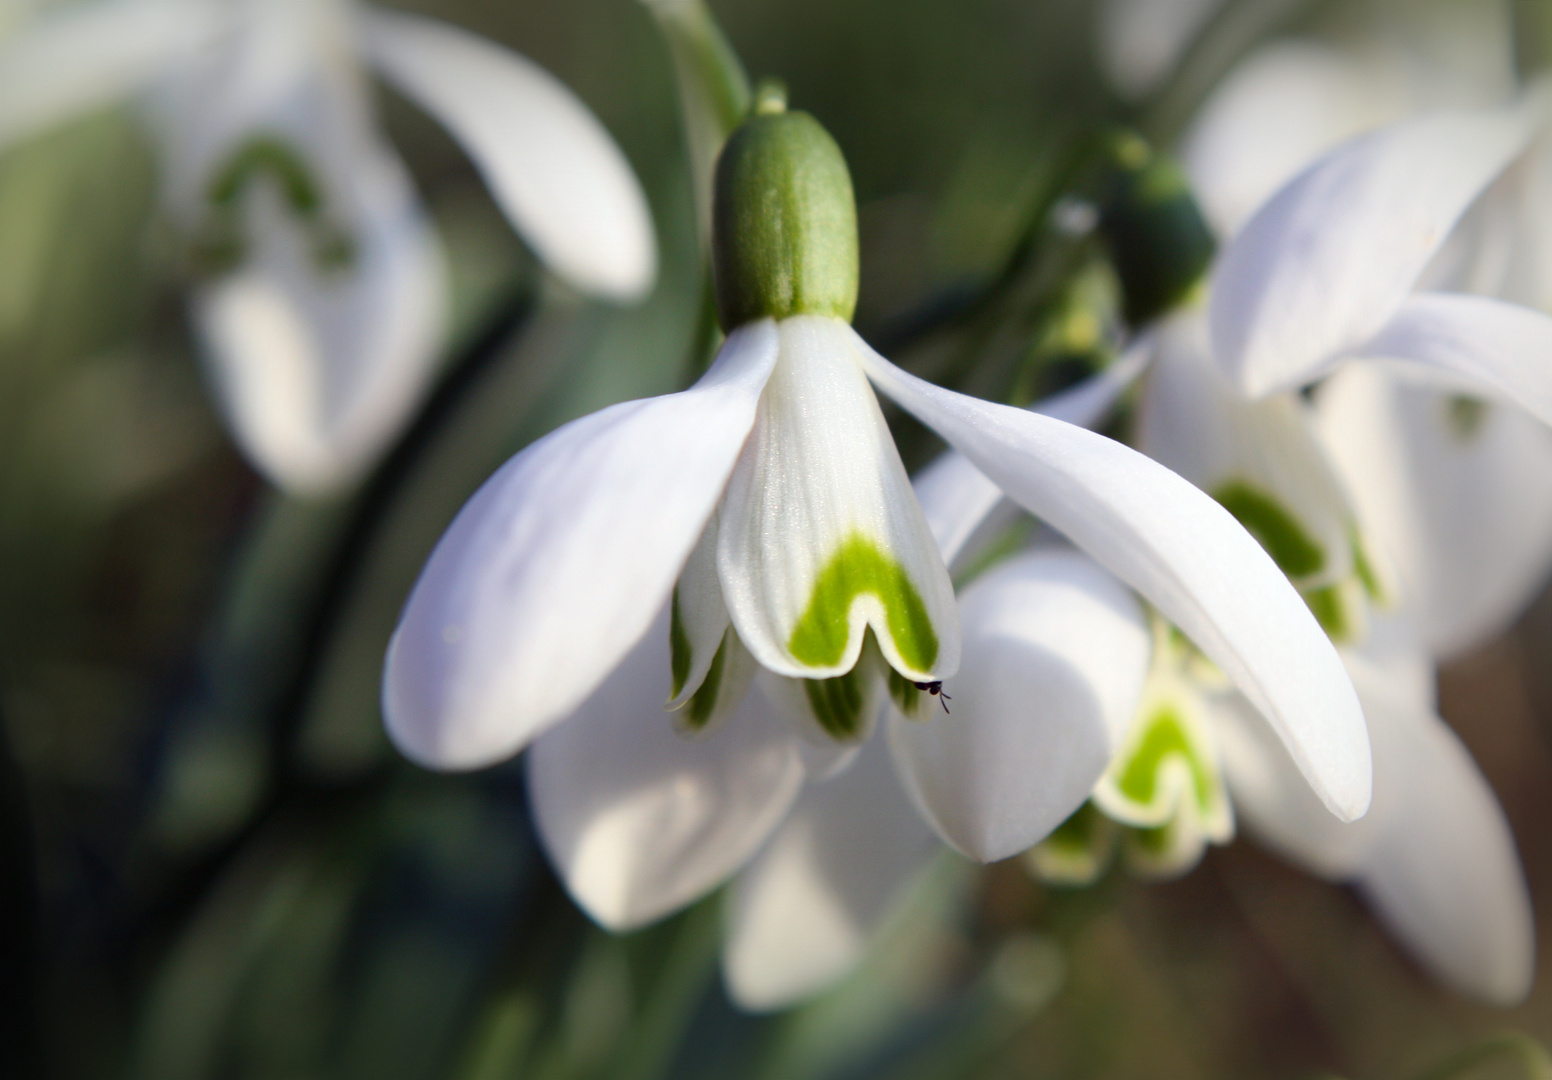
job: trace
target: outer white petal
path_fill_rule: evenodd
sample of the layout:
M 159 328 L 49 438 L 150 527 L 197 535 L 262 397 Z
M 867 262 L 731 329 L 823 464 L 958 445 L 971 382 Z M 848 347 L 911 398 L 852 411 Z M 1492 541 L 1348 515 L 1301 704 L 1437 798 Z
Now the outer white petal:
M 666 609 L 631 653 L 575 714 L 540 737 L 529 752 L 528 777 L 538 830 L 548 854 L 572 896 L 595 920 L 614 931 L 633 929 L 675 911 L 714 888 L 749 859 L 783 819 L 801 790 L 804 775 L 793 740 L 782 723 L 768 713 L 759 694 L 748 694 L 743 708 L 704 738 L 682 738 L 661 706 L 669 685 L 668 620 Z
M 763 666 L 782 675 L 813 679 L 845 674 L 857 662 L 869 627 L 891 667 L 915 681 L 931 681 L 953 673 L 959 662 L 958 613 L 946 568 L 924 521 L 877 401 L 860 366 L 861 341 L 846 322 L 827 316 L 795 316 L 780 321 L 780 358 L 763 394 L 754 428 L 729 483 L 719 519 L 718 568 L 728 609 L 740 637 Z
M 731 334 L 712 369 L 688 392 L 616 405 L 568 424 L 516 455 L 475 494 L 443 536 L 411 594 L 388 651 L 382 699 L 389 732 L 406 755 L 429 766 L 475 768 L 517 752 L 532 737 L 579 706 L 637 643 L 670 594 L 675 578 L 701 533 L 752 424 L 758 396 L 775 360 L 777 337 L 773 323 L 761 321 Z
M 1442 113 L 1405 121 L 1349 142 L 1322 159 L 1275 195 L 1253 218 L 1220 256 L 1214 273 L 1211 312 L 1214 352 L 1239 386 L 1255 397 L 1312 381 L 1344 352 L 1368 339 L 1389 321 L 1465 209 L 1525 144 L 1525 126 L 1518 115 L 1507 113 Z
M 221 24 L 218 6 L 196 0 L 99 0 L 71 4 L 45 13 L 0 39 L 0 145 L 88 110 L 105 105 L 144 87 L 173 65 L 185 60 L 212 36 Z
M 1533 973 L 1534 939 L 1530 901 L 1513 838 L 1496 798 L 1466 748 L 1430 707 L 1431 686 L 1419 685 L 1416 669 L 1427 665 L 1416 646 L 1385 648 L 1398 626 L 1390 620 L 1378 623 L 1376 635 L 1383 654 L 1351 653 L 1346 656 L 1369 721 L 1375 764 L 1374 801 L 1368 817 L 1346 825 L 1332 820 L 1308 794 L 1284 751 L 1258 735 L 1254 724 L 1227 714 L 1220 715 L 1220 730 L 1236 809 L 1249 830 L 1296 863 L 1326 878 L 1356 882 L 1387 925 L 1415 955 L 1455 988 L 1498 1005 L 1516 1004 L 1528 991 Z
M 656 273 L 655 239 L 648 205 L 630 166 L 603 126 L 571 91 L 537 65 L 502 46 L 440 22 L 405 14 L 367 11 L 362 23 L 368 53 L 390 80 L 451 130 L 470 154 L 508 217 L 548 265 L 583 288 L 619 300 L 635 300 L 649 291 Z
M 348 224 L 356 253 L 350 266 L 332 271 L 317 267 L 310 237 L 298 228 L 270 192 L 257 192 L 246 218 L 251 253 L 242 269 L 200 287 L 193 298 L 193 322 L 207 350 L 220 403 L 244 452 L 276 485 L 303 494 L 326 492 L 359 479 L 399 432 L 434 375 L 443 331 L 444 269 L 440 248 L 399 161 L 375 147 L 361 154 L 331 190 L 347 205 L 339 217 Z
M 1257 542 L 1217 503 L 1165 467 L 1112 440 L 1048 418 L 945 391 L 904 372 L 870 351 L 866 369 L 882 390 L 956 447 L 1011 497 L 1079 545 L 1107 569 L 1139 591 L 1213 659 L 1262 711 L 1331 811 L 1346 820 L 1362 815 L 1369 800 L 1370 762 L 1361 709 L 1336 652 L 1301 599 Z
M 947 843 L 983 863 L 1009 857 L 1040 841 L 1082 804 L 1116 751 L 1138 707 L 1149 658 L 1149 635 L 1143 613 L 1133 594 L 1079 552 L 1060 550 L 1030 553 L 1005 562 L 971 584 L 960 598 L 966 655 L 960 673 L 944 685 L 951 698 L 949 715 L 932 708 L 921 720 L 892 715 L 888 735 L 901 774 L 917 805 Z
M 1552 432 L 1516 407 L 1472 405 L 1367 365 L 1351 365 L 1323 384 L 1316 398 L 1321 435 L 1356 504 L 1365 534 L 1394 567 L 1404 602 L 1433 654 L 1442 660 L 1470 650 L 1504 629 L 1534 597 L 1552 569 Z M 1461 428 L 1461 416 L 1470 420 L 1469 430 Z
M 760 1011 L 781 1008 L 818 991 L 845 974 L 856 963 L 902 888 L 927 864 L 936 845 L 932 835 L 911 806 L 895 775 L 886 749 L 877 738 L 864 747 L 854 767 L 837 779 L 808 786 L 788 819 L 757 859 L 735 882 L 731 892 L 728 936 L 723 955 L 723 971 L 732 1000 L 747 1009 Z
M 1486 391 L 1489 395 L 1522 408 L 1546 423 L 1552 424 L 1552 315 L 1485 297 L 1439 293 L 1414 295 L 1406 301 L 1387 325 L 1354 352 L 1366 358 L 1406 361 L 1427 371 L 1437 371 L 1448 385 Z
M 1458 737 L 1432 710 L 1386 680 L 1379 671 L 1365 669 L 1360 658 L 1353 665 L 1354 680 L 1364 700 L 1374 736 L 1376 769 L 1375 800 L 1379 831 L 1355 879 L 1389 927 L 1428 966 L 1455 988 L 1498 1005 L 1516 1004 L 1528 993 L 1534 973 L 1534 928 L 1529 894 L 1510 829 L 1491 787 Z
M 1167 324 L 1139 406 L 1137 448 L 1219 499 L 1229 484 L 1240 484 L 1277 503 L 1320 550 L 1321 566 L 1298 575 L 1299 586 L 1342 580 L 1352 570 L 1351 541 L 1354 519 L 1343 490 L 1311 428 L 1301 402 L 1288 395 L 1260 401 L 1246 399 L 1226 381 L 1209 356 L 1204 321 L 1191 313 Z
M 1265 200 L 1316 158 L 1344 140 L 1395 116 L 1403 107 L 1398 87 L 1389 85 L 1375 65 L 1359 63 L 1335 49 L 1305 41 L 1276 43 L 1251 55 L 1226 76 L 1200 109 L 1183 143 L 1182 160 L 1199 203 L 1220 236 L 1232 237 Z
M 1345 823 L 1332 816 L 1307 784 L 1283 746 L 1273 736 L 1244 696 L 1231 691 L 1212 696 L 1211 711 L 1235 814 L 1242 827 L 1262 843 L 1311 872 L 1332 880 L 1343 880 L 1355 873 L 1375 834 L 1376 806 L 1361 819 Z
M 913 486 L 927 522 L 946 564 L 953 565 L 973 536 L 1004 500 L 1001 490 L 956 451 L 950 450 L 941 455 L 913 478 Z M 1083 427 L 1093 427 L 1107 417 L 1118 400 L 1146 368 L 1155 350 L 1155 335 L 1144 334 L 1108 368 L 1077 385 L 1030 405 L 1032 411 Z

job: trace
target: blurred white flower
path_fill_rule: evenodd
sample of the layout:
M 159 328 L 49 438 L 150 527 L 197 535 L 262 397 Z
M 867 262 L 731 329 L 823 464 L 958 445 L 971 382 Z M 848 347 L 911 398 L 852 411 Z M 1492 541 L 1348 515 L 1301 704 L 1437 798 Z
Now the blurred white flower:
M 1354 505 L 1373 555 L 1389 564 L 1407 611 L 1433 655 L 1444 660 L 1482 644 L 1516 617 L 1552 572 L 1552 436 L 1546 431 L 1552 378 L 1543 356 L 1552 339 L 1552 217 L 1545 175 L 1552 152 L 1547 90 L 1534 87 L 1518 105 L 1466 112 L 1416 114 L 1422 105 L 1503 100 L 1510 85 L 1507 32 L 1490 18 L 1472 18 L 1426 48 L 1383 39 L 1359 50 L 1296 43 L 1277 46 L 1247 61 L 1209 102 L 1187 142 L 1185 157 L 1208 214 L 1232 240 L 1219 263 L 1211 317 L 1218 356 L 1242 388 L 1256 394 L 1313 383 L 1352 357 L 1386 362 L 1343 366 L 1315 390 L 1317 431 Z M 1390 125 L 1330 150 L 1344 138 L 1388 121 Z
M 638 299 L 655 276 L 655 244 L 645 200 L 629 167 L 600 124 L 570 92 L 531 62 L 491 42 L 422 17 L 379 11 L 351 0 L 85 0 L 44 10 L 0 42 L 0 144 L 124 96 L 141 92 L 163 151 L 164 201 L 194 250 L 193 322 L 210 360 L 213 382 L 238 442 L 260 470 L 286 489 L 313 494 L 346 485 L 372 465 L 421 400 L 438 361 L 443 332 L 444 270 L 438 244 L 404 167 L 377 131 L 363 67 L 368 63 L 449 128 L 469 153 L 507 217 L 550 267 L 585 290 L 616 300 Z

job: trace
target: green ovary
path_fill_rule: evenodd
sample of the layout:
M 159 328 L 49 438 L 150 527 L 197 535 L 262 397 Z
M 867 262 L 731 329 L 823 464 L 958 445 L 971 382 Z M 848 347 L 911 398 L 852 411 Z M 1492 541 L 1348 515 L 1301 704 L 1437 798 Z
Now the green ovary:
M 1291 578 L 1307 577 L 1319 572 L 1325 564 L 1325 554 L 1321 547 L 1303 528 L 1295 517 L 1273 496 L 1240 480 L 1230 480 L 1212 493 L 1214 498 L 1238 520 L 1244 528 L 1256 538 L 1281 570 Z
M 847 538 L 818 574 L 809 602 L 787 642 L 790 654 L 801 663 L 821 668 L 840 663 L 849 640 L 851 608 L 858 597 L 868 593 L 876 597 L 885 610 L 887 630 L 902 660 L 916 672 L 928 673 L 938 657 L 939 643 L 924 602 L 901 564 L 883 552 L 874 541 L 858 533 Z
M 1210 813 L 1215 778 L 1196 753 L 1181 717 L 1173 708 L 1166 706 L 1157 711 L 1149 721 L 1146 732 L 1129 758 L 1117 781 L 1117 787 L 1126 797 L 1142 805 L 1150 805 L 1156 797 L 1158 777 L 1164 762 L 1171 757 L 1178 757 L 1186 762 L 1191 774 L 1196 799 L 1204 813 Z

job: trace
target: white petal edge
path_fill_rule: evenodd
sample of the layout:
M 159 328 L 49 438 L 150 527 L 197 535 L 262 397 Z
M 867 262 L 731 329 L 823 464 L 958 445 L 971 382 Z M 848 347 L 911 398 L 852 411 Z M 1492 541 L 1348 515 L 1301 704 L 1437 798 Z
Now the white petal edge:
M 1313 381 L 1346 351 L 1371 337 L 1390 320 L 1468 205 L 1525 145 L 1526 128 L 1518 113 L 1442 113 L 1406 120 L 1344 144 L 1309 168 L 1269 200 L 1222 253 L 1214 270 L 1210 312 L 1214 353 L 1238 386 L 1257 397 Z
M 1393 118 L 1406 103 L 1401 87 L 1390 85 L 1384 65 L 1362 63 L 1336 48 L 1303 40 L 1276 42 L 1249 55 L 1225 76 L 1200 108 L 1182 143 L 1181 158 L 1203 212 L 1221 237 L 1232 237 L 1270 196 L 1316 159 L 1345 139 Z
M 94 108 L 104 106 L 141 89 L 207 42 L 222 24 L 217 5 L 190 0 L 102 0 L 72 4 L 38 16 L 0 40 L 0 146 Z
M 968 587 L 960 598 L 965 647 L 962 671 L 943 686 L 952 699 L 948 715 L 933 710 L 923 719 L 889 718 L 889 740 L 900 774 L 918 807 L 947 844 L 982 863 L 1007 858 L 1039 842 L 1082 805 L 1119 746 L 1136 713 L 1148 669 L 1150 641 L 1144 613 L 1132 593 L 1084 555 L 1061 549 L 1027 553 L 1001 564 Z
M 1436 371 L 1446 385 L 1456 389 L 1475 389 L 1519 407 L 1552 426 L 1552 315 L 1486 297 L 1458 294 L 1432 293 L 1412 295 L 1399 309 L 1392 320 L 1372 338 L 1353 351 L 1365 359 L 1404 361 L 1406 369 L 1421 368 L 1423 374 Z
M 945 564 L 952 566 L 956 558 L 965 553 L 967 543 L 1004 499 L 1003 492 L 956 451 L 948 450 L 915 475 L 912 485 Z M 1086 428 L 1092 428 L 1106 418 L 1122 395 L 1132 386 L 1151 361 L 1156 344 L 1154 334 L 1141 334 L 1111 366 L 1077 385 L 1036 402 L 1029 410 Z
M 862 750 L 854 767 L 837 779 L 810 785 L 764 851 L 735 881 L 729 896 L 728 934 L 723 955 L 724 978 L 733 1001 L 749 1011 L 768 1011 L 791 1005 L 839 980 L 857 963 L 896 900 L 927 865 L 937 844 L 899 786 L 883 741 L 874 738 Z
M 361 19 L 367 54 L 391 82 L 445 125 L 468 151 L 507 217 L 550 267 L 585 290 L 624 302 L 639 299 L 649 291 L 656 273 L 656 243 L 650 211 L 634 172 L 604 127 L 572 91 L 531 61 L 497 44 L 447 24 L 418 16 L 369 9 Z
M 1372 773 L 1361 708 L 1338 655 L 1300 597 L 1260 546 L 1221 506 L 1177 475 L 1120 443 L 1058 421 L 946 391 L 902 371 L 869 349 L 864 365 L 878 387 L 964 454 L 1015 501 L 1065 535 L 1109 571 L 1137 590 L 1216 662 L 1267 718 L 1329 810 L 1346 821 L 1362 815 L 1368 806 Z
M 687 905 L 714 888 L 750 859 L 784 818 L 802 788 L 804 773 L 792 738 L 782 722 L 769 714 L 759 693 L 748 693 L 741 709 L 704 738 L 679 736 L 661 706 L 669 685 L 668 617 L 666 607 L 634 650 L 576 713 L 538 738 L 528 754 L 527 773 L 537 829 L 549 857 L 575 901 L 601 925 L 618 932 L 640 927 Z
M 1287 394 L 1261 400 L 1248 399 L 1228 383 L 1210 357 L 1205 321 L 1197 310 L 1176 316 L 1161 327 L 1159 347 L 1136 412 L 1136 448 L 1217 498 L 1230 483 L 1247 485 L 1288 513 L 1320 553 L 1320 568 L 1297 579 L 1300 587 L 1338 582 L 1351 572 L 1354 517 L 1348 499 L 1315 434 L 1306 409 L 1298 398 Z
M 469 501 L 443 536 L 413 589 L 389 647 L 383 682 L 383 707 L 389 734 L 407 757 L 431 767 L 472 769 L 504 758 L 580 705 L 639 640 L 667 598 L 719 497 L 753 421 L 756 404 L 776 358 L 775 324 L 763 321 L 743 326 L 726 340 L 716 362 L 695 386 L 682 393 L 619 404 L 572 422 L 526 448 L 502 467 Z

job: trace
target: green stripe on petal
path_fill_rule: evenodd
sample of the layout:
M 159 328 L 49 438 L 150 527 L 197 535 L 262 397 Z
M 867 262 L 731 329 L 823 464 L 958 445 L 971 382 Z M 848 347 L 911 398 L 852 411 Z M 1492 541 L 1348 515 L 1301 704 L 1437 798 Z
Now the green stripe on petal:
M 670 660 L 672 679 L 671 699 L 678 698 L 684 687 L 690 673 L 692 660 L 692 650 L 690 641 L 684 626 L 678 589 L 676 585 L 671 605 L 670 636 Z M 713 666 L 717 665 L 717 658 L 713 658 Z
M 787 678 L 820 679 L 841 675 L 855 666 L 866 628 L 872 630 L 886 661 L 909 680 L 928 682 L 951 676 L 959 663 L 958 610 L 949 576 L 915 496 L 878 403 L 858 361 L 862 346 L 853 329 L 835 318 L 796 315 L 779 323 L 780 357 L 763 394 L 759 415 L 718 510 L 717 570 L 726 607 L 742 641 L 764 667 Z
M 1275 496 L 1241 480 L 1230 480 L 1213 491 L 1212 496 L 1239 521 L 1243 527 L 1257 539 L 1282 571 L 1291 578 L 1308 577 L 1321 571 L 1327 560 L 1321 546 L 1303 528 L 1296 517 L 1285 508 Z
M 840 663 L 850 639 L 850 612 L 857 598 L 872 594 L 884 608 L 886 627 L 902 659 L 915 670 L 929 671 L 938 658 L 939 642 L 922 597 L 901 564 L 884 553 L 874 541 L 858 533 L 847 538 L 821 569 L 808 602 L 788 642 L 788 650 L 797 661 L 818 667 Z
M 717 650 L 703 682 L 681 712 L 682 723 L 696 731 L 703 730 L 712 718 L 722 682 L 728 649 L 728 643 L 726 637 Z
M 1110 865 L 1120 833 L 1116 823 L 1095 806 L 1092 801 L 1087 801 L 1043 841 L 1031 849 L 1026 856 L 1026 865 L 1035 876 L 1048 884 L 1073 887 L 1089 886 L 1096 883 Z
M 863 682 L 864 674 L 855 668 L 850 672 L 833 678 L 818 680 L 801 680 L 812 714 L 823 731 L 837 741 L 847 742 L 856 740 L 864 732 L 866 724 L 865 709 L 869 701 Z
M 1115 783 L 1127 798 L 1142 804 L 1153 804 L 1159 796 L 1158 788 L 1160 776 L 1169 758 L 1177 758 L 1185 762 L 1190 772 L 1194 794 L 1205 811 L 1216 783 L 1215 770 L 1202 762 L 1187 732 L 1183 718 L 1175 705 L 1165 705 L 1158 709 L 1146 723 L 1143 734 L 1135 749 L 1124 762 Z
M 715 651 L 708 668 L 699 680 L 699 685 L 677 704 L 671 702 L 668 708 L 674 715 L 674 723 L 680 734 L 694 738 L 712 730 L 739 708 L 750 690 L 757 666 L 734 632 L 729 628 Z

